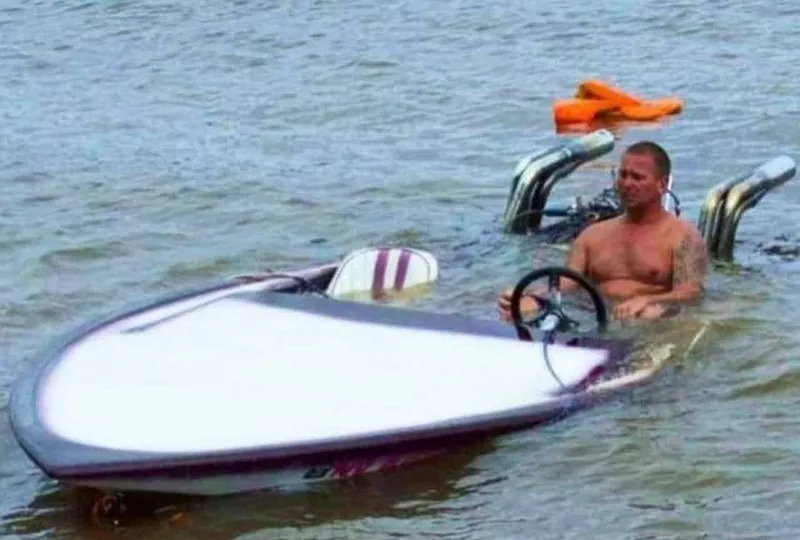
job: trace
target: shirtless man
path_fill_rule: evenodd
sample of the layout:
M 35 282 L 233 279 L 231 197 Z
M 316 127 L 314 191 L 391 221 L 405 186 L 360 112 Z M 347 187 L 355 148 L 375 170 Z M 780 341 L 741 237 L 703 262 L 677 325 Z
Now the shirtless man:
M 629 146 L 622 156 L 616 183 L 624 213 L 617 217 L 594 224 L 584 229 L 574 241 L 568 255 L 566 266 L 585 275 L 612 304 L 611 316 L 618 320 L 635 318 L 656 319 L 664 315 L 671 306 L 695 302 L 701 297 L 708 266 L 707 250 L 703 238 L 693 225 L 676 217 L 663 208 L 662 200 L 667 188 L 671 167 L 670 159 L 664 150 L 654 142 L 644 141 Z M 510 320 L 510 300 L 512 289 L 501 293 L 498 303 L 501 319 Z M 539 307 L 533 298 L 526 296 L 521 300 L 521 312 L 534 313 Z M 561 277 L 561 290 L 565 291 L 579 287 L 574 281 Z

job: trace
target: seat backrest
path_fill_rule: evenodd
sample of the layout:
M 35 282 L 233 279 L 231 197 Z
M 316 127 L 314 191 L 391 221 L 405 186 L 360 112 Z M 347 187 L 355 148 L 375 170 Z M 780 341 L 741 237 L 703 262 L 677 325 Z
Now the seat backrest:
M 371 247 L 360 249 L 349 254 L 341 263 L 331 280 L 326 292 L 330 297 L 340 297 L 369 291 L 373 299 L 379 298 L 388 290 L 400 290 L 435 281 L 438 277 L 438 262 L 433 255 L 423 250 L 401 247 Z

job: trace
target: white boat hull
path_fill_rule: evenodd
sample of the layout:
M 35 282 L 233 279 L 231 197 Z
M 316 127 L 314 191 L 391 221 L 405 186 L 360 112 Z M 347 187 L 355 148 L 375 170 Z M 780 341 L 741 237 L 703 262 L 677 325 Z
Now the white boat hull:
M 629 346 L 614 340 L 564 335 L 551 344 L 521 342 L 514 327 L 501 322 L 291 294 L 295 281 L 263 275 L 240 283 L 231 282 L 146 305 L 83 328 L 48 351 L 15 385 L 10 408 L 12 427 L 24 451 L 50 476 L 66 483 L 114 491 L 138 491 L 201 495 L 218 495 L 289 487 L 387 470 L 489 437 L 554 421 L 625 386 L 644 382 L 645 376 L 591 388 L 604 369 L 623 360 Z M 324 286 L 337 266 L 329 265 L 297 273 Z

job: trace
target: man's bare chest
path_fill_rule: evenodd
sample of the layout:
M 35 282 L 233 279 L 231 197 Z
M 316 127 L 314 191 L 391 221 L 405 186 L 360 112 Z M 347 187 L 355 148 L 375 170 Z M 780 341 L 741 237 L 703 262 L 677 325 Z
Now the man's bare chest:
M 647 237 L 626 237 L 622 235 L 611 235 L 607 240 L 589 250 L 588 265 L 589 273 L 594 280 L 601 282 L 617 279 L 626 279 L 653 284 L 668 284 L 671 279 L 672 268 L 671 259 L 671 248 L 665 243 L 665 238 L 654 235 Z

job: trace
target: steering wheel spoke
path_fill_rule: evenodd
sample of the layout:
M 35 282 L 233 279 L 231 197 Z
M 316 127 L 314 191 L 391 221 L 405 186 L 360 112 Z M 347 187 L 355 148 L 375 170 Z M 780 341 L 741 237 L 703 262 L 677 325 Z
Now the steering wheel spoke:
M 548 294 L 555 290 L 557 294 L 560 293 L 560 278 L 561 278 L 560 274 L 555 273 L 551 273 L 548 277 Z

